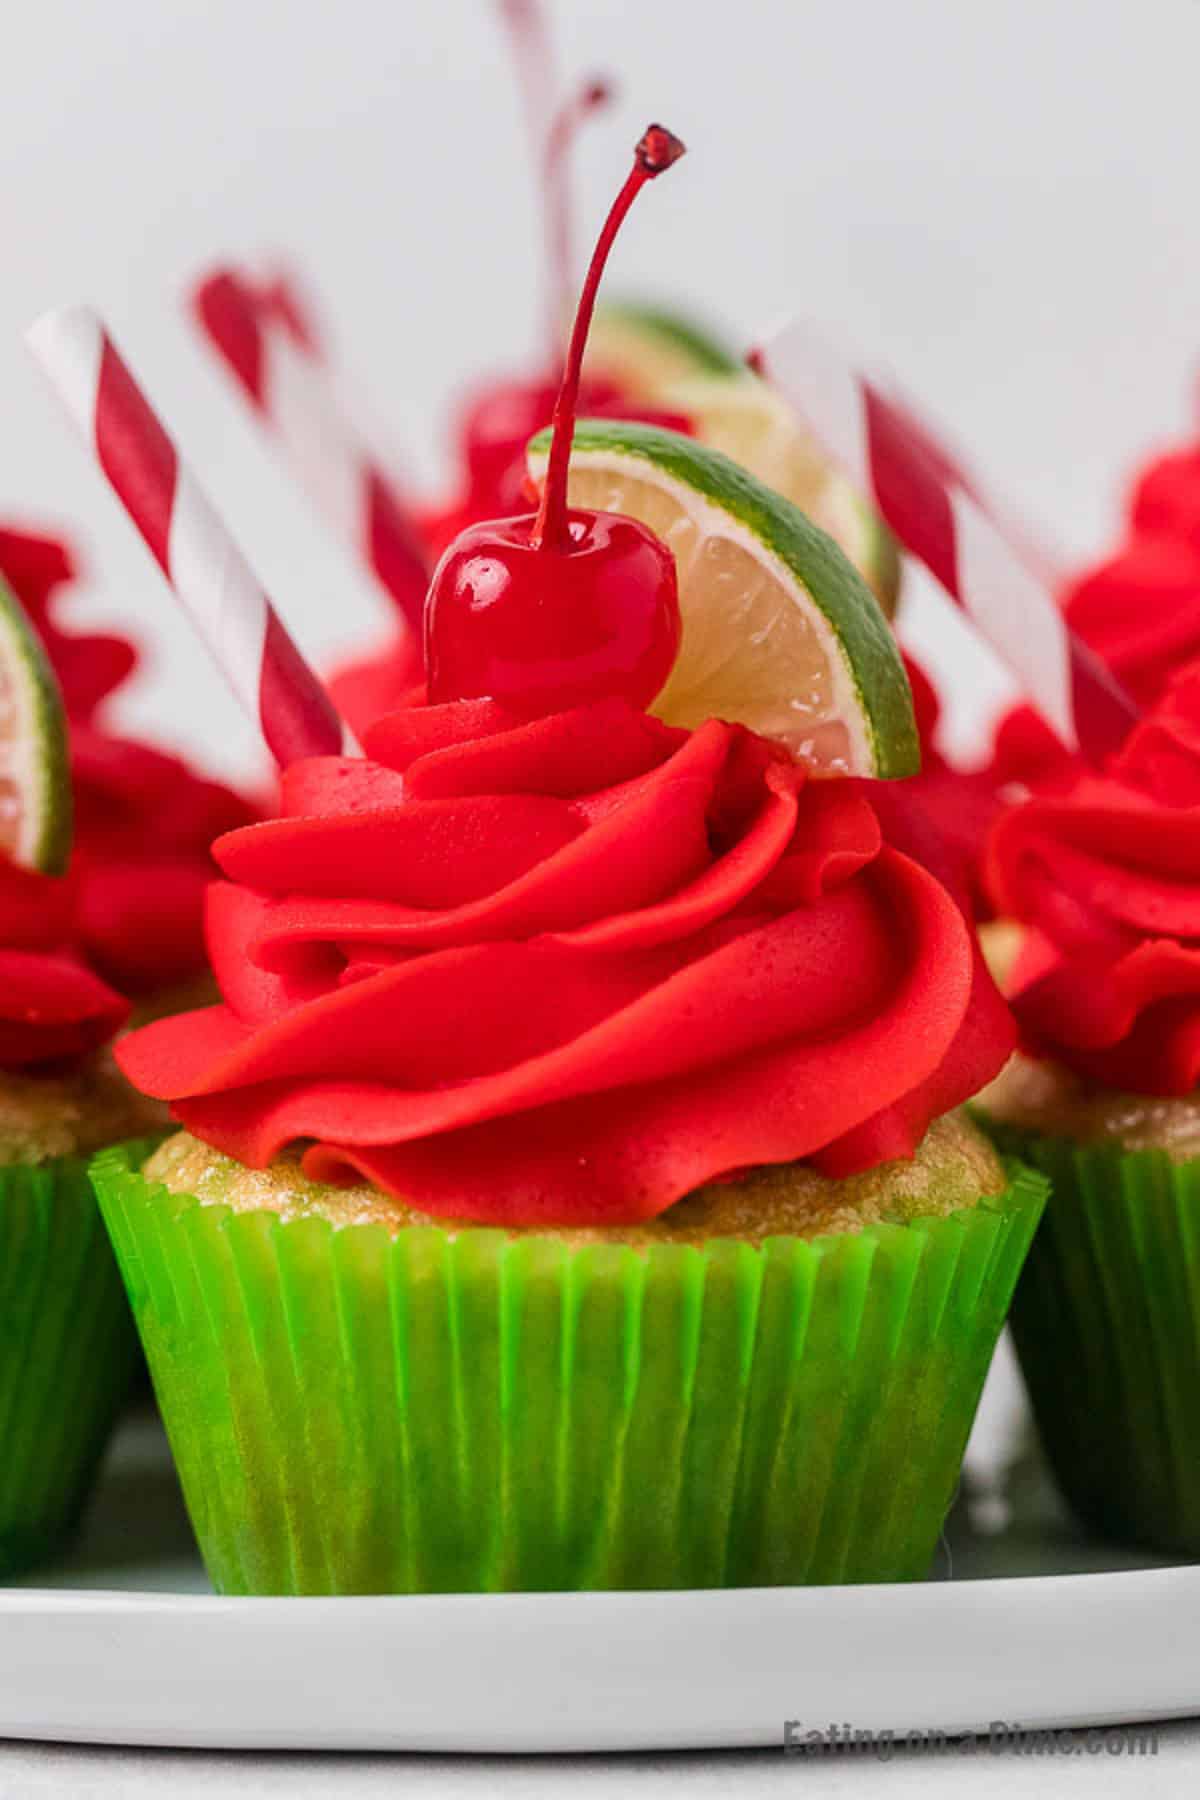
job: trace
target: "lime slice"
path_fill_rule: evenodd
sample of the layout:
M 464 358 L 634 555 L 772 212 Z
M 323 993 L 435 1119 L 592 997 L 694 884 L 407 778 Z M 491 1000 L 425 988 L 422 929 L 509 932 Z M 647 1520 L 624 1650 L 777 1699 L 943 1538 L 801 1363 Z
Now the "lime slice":
M 894 616 L 898 599 L 901 567 L 895 539 L 874 510 L 828 462 L 785 402 L 762 380 L 747 371 L 732 375 L 693 375 L 670 384 L 658 396 L 661 405 L 688 415 L 700 440 L 727 455 L 798 506 L 835 538 L 871 587 L 888 618 Z
M 67 728 L 61 696 L 53 673 L 40 642 L 26 616 L 6 586 L 0 580 L 0 852 L 22 867 L 53 875 L 64 872 L 70 853 L 72 829 L 72 801 Z
M 607 376 L 619 383 L 632 400 L 652 406 L 661 402 L 665 387 L 693 376 L 718 376 L 736 373 L 740 366 L 734 355 L 702 326 L 670 310 L 649 305 L 616 302 L 598 307 L 589 334 L 585 363 L 588 373 Z
M 874 596 L 835 542 L 791 503 L 720 453 L 681 434 L 627 421 L 583 420 L 576 427 L 569 482 L 570 504 L 621 513 L 642 521 L 673 550 L 678 571 L 683 637 L 675 668 L 651 710 L 669 722 L 694 728 L 713 716 L 739 722 L 784 744 L 823 773 L 894 777 L 915 773 L 921 760 L 909 686 L 895 642 Z M 550 434 L 543 431 L 529 445 L 529 474 L 539 486 L 545 474 Z

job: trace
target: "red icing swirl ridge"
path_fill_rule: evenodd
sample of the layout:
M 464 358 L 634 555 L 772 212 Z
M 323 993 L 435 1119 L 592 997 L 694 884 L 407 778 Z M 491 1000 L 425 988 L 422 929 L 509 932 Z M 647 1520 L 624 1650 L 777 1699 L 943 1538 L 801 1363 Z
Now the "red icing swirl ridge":
M 25 871 L 0 857 L 0 1070 L 26 1071 L 74 1060 L 106 1043 L 126 1020 L 128 1004 L 89 969 L 73 947 L 75 884 Z
M 77 921 L 80 940 L 90 960 L 121 992 L 137 997 L 157 994 L 205 975 L 208 966 L 204 940 L 205 894 L 216 872 L 209 850 L 214 837 L 251 821 L 256 814 L 243 798 L 222 784 L 205 779 L 179 758 L 134 741 L 81 726 L 72 728 L 72 769 L 75 800 L 75 850 L 73 860 L 78 889 Z
M 1000 819 L 990 844 L 989 879 L 998 907 L 1033 927 L 1011 1001 L 1029 1047 L 1112 1089 L 1159 1095 L 1188 1094 L 1200 1081 L 1200 667 L 1198 663 L 1178 677 L 1103 774 L 1082 774 L 1068 792 L 1033 799 Z
M 765 741 L 720 722 L 682 733 L 615 701 L 525 723 L 485 701 L 413 709 L 382 720 L 369 735 L 370 762 L 324 759 L 299 764 L 285 776 L 281 818 L 225 836 L 214 851 L 228 880 L 211 891 L 208 940 L 224 1003 L 134 1032 L 119 1048 L 126 1073 L 201 1138 L 254 1167 L 299 1142 L 308 1175 L 336 1183 L 364 1178 L 436 1215 L 497 1223 L 622 1223 L 654 1215 L 697 1186 L 752 1165 L 805 1159 L 836 1175 L 911 1153 L 932 1118 L 967 1097 L 1000 1067 L 1012 1043 L 1007 1014 L 980 970 L 964 915 L 938 879 L 888 839 L 868 784 L 815 781 Z
M 69 719 L 75 814 L 73 873 L 74 934 L 90 963 L 122 992 L 136 997 L 151 996 L 198 979 L 207 969 L 203 930 L 204 895 L 215 873 L 209 852 L 213 837 L 254 819 L 254 809 L 230 788 L 204 778 L 178 758 L 104 730 L 95 717 L 100 706 L 137 665 L 135 648 L 122 637 L 63 629 L 56 616 L 60 589 L 76 577 L 76 564 L 68 547 L 56 539 L 0 526 L 0 569 L 38 631 L 57 677 Z

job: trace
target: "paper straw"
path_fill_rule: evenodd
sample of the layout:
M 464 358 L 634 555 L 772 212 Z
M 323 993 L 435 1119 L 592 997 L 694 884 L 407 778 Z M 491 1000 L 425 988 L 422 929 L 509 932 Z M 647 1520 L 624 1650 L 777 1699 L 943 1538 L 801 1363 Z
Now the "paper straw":
M 925 426 L 915 431 L 904 411 L 807 323 L 795 319 L 764 337 L 751 355 L 752 364 L 784 398 L 860 492 L 871 499 L 904 548 L 924 564 L 969 617 L 1062 740 L 1095 761 L 1117 749 L 1139 717 L 1136 706 L 1095 654 L 1070 630 L 1050 586 L 1033 570 L 1012 534 L 961 481 L 954 456 L 940 448 Z
M 1058 549 L 1054 547 L 1043 528 L 985 484 L 962 451 L 901 386 L 891 379 L 877 382 L 897 414 L 945 478 L 973 498 L 998 527 L 1025 565 L 1058 595 L 1064 588 L 1070 573 Z
M 46 314 L 28 332 L 29 345 L 222 672 L 281 767 L 306 756 L 355 752 L 354 740 L 291 639 L 244 556 L 181 458 L 98 318 L 89 308 L 77 306 Z
M 396 603 L 409 627 L 420 637 L 431 566 L 410 508 L 341 402 L 337 383 L 300 295 L 286 279 L 262 285 L 232 267 L 222 267 L 196 284 L 191 307 L 200 327 L 238 383 L 260 421 L 276 441 L 302 489 L 341 537 L 349 542 Z

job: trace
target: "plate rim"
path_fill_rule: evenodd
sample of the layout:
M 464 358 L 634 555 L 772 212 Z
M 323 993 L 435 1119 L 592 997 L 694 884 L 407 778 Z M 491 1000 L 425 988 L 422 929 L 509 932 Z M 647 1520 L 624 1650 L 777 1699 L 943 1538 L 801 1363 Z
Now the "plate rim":
M 849 1586 L 432 1595 L 250 1597 L 59 1588 L 8 1589 L 0 1597 L 0 1737 L 220 1750 L 265 1749 L 525 1754 L 782 1747 L 785 1720 L 849 1720 L 871 1729 L 984 1734 L 997 1719 L 1037 1732 L 1189 1716 L 1200 1711 L 1200 1566 Z

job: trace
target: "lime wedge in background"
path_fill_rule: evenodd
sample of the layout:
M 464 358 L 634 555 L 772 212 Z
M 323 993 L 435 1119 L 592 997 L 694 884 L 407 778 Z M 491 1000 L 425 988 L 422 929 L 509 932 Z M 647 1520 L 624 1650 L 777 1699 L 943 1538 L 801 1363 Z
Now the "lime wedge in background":
M 583 420 L 576 427 L 569 481 L 570 504 L 625 514 L 645 523 L 671 548 L 677 564 L 683 636 L 677 664 L 651 710 L 671 723 L 694 727 L 713 716 L 740 723 L 777 740 L 824 773 L 895 777 L 917 772 L 920 756 L 910 691 L 898 650 L 876 599 L 836 543 L 798 508 L 724 455 L 680 434 L 633 422 Z M 544 477 L 551 434 L 543 431 L 529 445 L 529 475 L 538 486 Z
M 591 329 L 586 365 L 590 372 L 612 378 L 638 403 L 688 415 L 699 440 L 721 451 L 796 504 L 835 538 L 872 588 L 889 619 L 895 615 L 900 591 L 901 563 L 895 539 L 874 510 L 828 462 L 787 405 L 708 331 L 666 308 L 620 302 L 599 308 Z
M 614 379 L 633 400 L 648 405 L 660 404 L 666 386 L 693 376 L 735 375 L 741 366 L 734 354 L 704 327 L 671 310 L 633 302 L 601 304 L 591 325 L 585 361 L 586 372 Z
M 699 439 L 733 459 L 800 508 L 837 541 L 868 582 L 889 619 L 894 615 L 899 595 L 901 565 L 895 539 L 874 510 L 828 462 L 786 403 L 764 382 L 748 371 L 731 376 L 695 375 L 672 383 L 659 394 L 659 404 L 688 416 Z
M 70 854 L 72 827 L 72 796 L 66 719 L 58 686 L 40 642 L 26 616 L 6 586 L 0 580 L 0 852 L 22 867 L 53 875 L 62 874 Z

